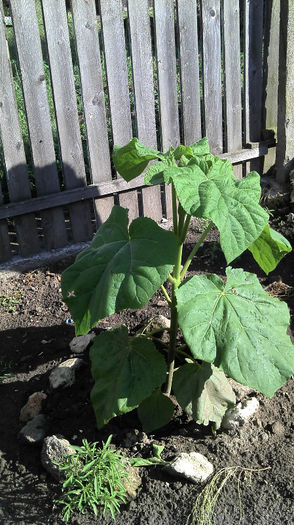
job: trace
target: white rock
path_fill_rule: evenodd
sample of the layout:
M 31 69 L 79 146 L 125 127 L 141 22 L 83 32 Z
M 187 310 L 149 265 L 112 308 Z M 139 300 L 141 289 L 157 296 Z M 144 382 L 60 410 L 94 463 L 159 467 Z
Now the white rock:
M 84 335 L 73 338 L 69 345 L 72 352 L 76 354 L 80 354 L 84 352 L 92 340 L 95 336 L 95 334 L 94 333 L 91 333 Z
M 165 330 L 170 328 L 171 321 L 169 319 L 162 315 L 157 315 L 150 319 L 143 328 L 138 331 L 137 334 L 143 334 L 152 332 L 155 330 Z
M 241 425 L 243 425 L 246 421 L 252 417 L 257 410 L 259 406 L 259 401 L 254 397 L 242 403 L 238 403 L 234 408 L 227 410 L 222 421 L 222 427 L 226 429 L 235 429 Z
M 164 468 L 168 473 L 174 476 L 178 476 L 183 477 L 187 479 L 196 483 L 201 483 L 207 480 L 208 477 L 213 473 L 214 469 L 213 465 L 208 461 L 206 457 L 199 453 L 195 452 L 189 453 L 182 453 L 177 456 L 171 463 Z
M 23 406 L 20 412 L 20 418 L 19 418 L 21 422 L 26 422 L 32 419 L 38 415 L 40 414 L 42 407 L 42 401 L 47 398 L 47 395 L 43 392 L 35 392 L 29 396 L 27 403 Z
M 37 443 L 43 440 L 46 434 L 46 430 L 47 424 L 45 416 L 42 414 L 38 414 L 34 419 L 30 421 L 23 427 L 19 433 L 19 437 L 28 443 L 33 444 Z
M 67 440 L 61 436 L 52 435 L 45 438 L 43 444 L 41 454 L 41 462 L 43 466 L 52 477 L 58 481 L 63 478 L 63 471 L 61 471 L 59 466 L 55 463 L 61 463 L 65 456 L 72 455 L 76 453 L 70 444 L 68 440 Z
M 49 377 L 49 381 L 51 389 L 56 389 L 61 387 L 65 388 L 71 386 L 75 381 L 75 371 L 80 367 L 83 362 L 80 358 L 72 358 L 62 363 L 55 368 L 51 373 Z

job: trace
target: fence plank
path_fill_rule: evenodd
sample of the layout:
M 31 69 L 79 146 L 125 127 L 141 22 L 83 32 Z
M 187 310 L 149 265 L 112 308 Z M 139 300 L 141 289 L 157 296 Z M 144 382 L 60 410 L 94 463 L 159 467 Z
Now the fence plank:
M 202 0 L 202 18 L 203 40 L 203 71 L 204 93 L 205 119 L 205 124 L 206 134 L 209 140 L 211 149 L 214 154 L 220 154 L 223 150 L 222 112 L 222 95 L 221 72 L 221 44 L 220 21 L 220 0 Z
M 0 119 L 0 128 L 5 162 L 7 173 L 7 182 L 10 201 L 13 202 L 25 199 L 31 197 L 26 161 L 16 102 L 12 74 L 9 61 L 5 30 L 5 23 L 3 13 L 3 7 L 1 1 L 0 10 Z M 35 218 L 33 214 L 29 214 L 15 219 L 15 224 L 20 252 L 21 255 L 26 256 L 35 253 L 39 250 L 39 240 L 36 227 Z M 9 240 L 4 238 L 4 245 L 3 252 L 7 252 Z
M 178 108 L 177 79 L 175 42 L 174 13 L 174 4 L 173 0 L 154 0 L 155 27 L 157 58 L 158 80 L 160 115 L 161 143 L 161 149 L 166 152 L 170 146 L 177 147 L 180 141 L 179 114 Z M 171 217 L 171 186 L 165 186 L 165 194 L 167 217 Z
M 137 134 L 139 139 L 143 144 L 156 149 L 157 143 L 155 113 L 155 103 L 154 90 L 152 49 L 150 23 L 149 10 L 149 4 L 148 0 L 128 0 L 128 6 L 131 42 L 131 48 L 133 72 L 135 99 L 135 107 L 137 127 Z M 151 217 L 158 221 L 162 216 L 160 187 L 156 186 L 151 188 L 142 188 L 142 194 L 144 215 Z
M 16 0 L 10 1 L 21 74 L 23 90 L 27 115 L 34 166 L 34 174 L 38 195 L 55 193 L 60 190 L 59 185 L 50 117 L 47 95 L 40 38 L 35 4 L 35 0 L 26 0 L 20 3 Z M 67 242 L 65 223 L 62 208 L 53 212 L 45 212 L 42 216 L 42 225 L 44 233 L 45 246 L 48 250 L 65 246 Z
M 75 188 L 86 184 L 86 179 L 78 115 L 69 36 L 67 21 L 67 14 L 64 0 L 43 0 L 42 3 L 49 58 L 54 99 L 62 160 L 65 185 L 67 189 Z M 76 203 L 69 208 L 73 237 L 75 242 L 87 240 L 92 237 L 92 228 L 88 203 Z
M 138 197 L 137 192 L 136 190 L 134 191 L 122 193 L 119 194 L 119 205 L 125 208 L 128 208 L 129 212 L 129 222 L 132 222 L 132 220 L 139 216 Z
M 9 241 L 8 228 L 7 222 L 4 220 L 0 220 L 0 262 L 4 262 L 8 260 L 11 256 L 11 250 Z M 0 182 L 0 207 L 2 203 L 3 205 L 3 195 L 1 187 L 1 180 Z
M 94 203 L 96 213 L 97 221 L 97 226 L 99 226 L 108 219 L 114 204 L 114 197 L 112 196 L 108 196 L 110 197 L 106 197 L 95 200 Z
M 264 3 L 259 0 L 245 0 L 244 26 L 245 42 L 245 109 L 246 131 L 246 142 L 258 142 L 261 138 L 263 82 L 262 46 L 263 42 L 263 9 Z M 250 162 L 250 170 L 259 170 L 261 165 L 260 160 Z
M 126 144 L 132 138 L 132 129 L 130 107 L 125 42 L 122 0 L 113 0 L 110 4 L 109 0 L 100 0 L 101 18 L 103 32 L 104 48 L 106 66 L 110 107 L 113 137 L 114 144 L 121 146 Z
M 241 90 L 241 76 L 240 53 L 240 23 L 239 0 L 224 0 L 224 43 L 225 71 L 226 123 L 227 152 L 237 151 L 242 148 L 242 113 Z M 238 178 L 242 178 L 242 166 L 236 166 L 234 169 L 235 174 Z
M 199 72 L 198 45 L 197 16 L 197 5 L 195 0 L 177 0 L 180 53 L 180 62 L 181 78 L 182 100 L 183 122 L 184 144 L 189 145 L 201 139 L 202 135 L 201 130 L 201 112 L 200 95 Z
M 277 139 L 278 105 L 278 83 L 277 81 L 279 69 L 279 43 L 280 29 L 279 25 L 280 17 L 280 0 L 273 0 L 265 3 L 265 33 L 264 56 L 265 86 L 265 112 L 264 125 L 267 134 L 266 138 L 273 141 Z M 271 148 L 264 160 L 264 167 L 263 171 L 266 172 L 275 165 L 276 157 L 276 148 Z
M 161 144 L 164 152 L 172 145 L 175 147 L 179 144 L 180 139 L 179 124 L 178 98 L 177 93 L 177 77 L 176 64 L 175 41 L 174 16 L 174 4 L 173 0 L 154 0 L 155 25 L 158 75 L 158 83 L 160 108 Z
M 102 181 L 111 180 L 111 169 L 105 105 L 99 41 L 95 3 L 95 0 L 72 0 L 72 10 L 80 72 L 83 101 L 87 132 L 89 155 L 91 167 L 92 183 L 97 184 Z

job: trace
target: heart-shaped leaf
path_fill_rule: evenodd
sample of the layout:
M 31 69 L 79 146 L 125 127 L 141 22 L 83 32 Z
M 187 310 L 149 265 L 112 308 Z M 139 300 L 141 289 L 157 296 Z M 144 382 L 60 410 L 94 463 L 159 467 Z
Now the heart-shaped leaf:
M 153 392 L 151 396 L 144 400 L 140 405 L 138 409 L 138 415 L 143 427 L 144 432 L 150 432 L 157 429 L 162 427 L 167 424 L 171 420 L 174 410 L 174 406 L 170 398 L 163 394 L 159 388 Z
M 235 405 L 236 398 L 231 386 L 222 371 L 218 369 L 209 363 L 202 363 L 202 365 L 195 363 L 190 363 L 184 365 L 177 369 L 174 375 L 173 388 L 177 400 L 183 409 L 190 416 L 199 424 L 208 425 L 210 421 L 215 423 L 216 428 L 220 427 L 224 415 L 227 409 Z
M 91 393 L 91 400 L 95 414 L 98 428 L 100 428 L 112 418 L 118 415 L 127 413 L 137 407 L 142 401 L 150 396 L 154 389 L 161 386 L 166 377 L 166 364 L 164 359 L 151 341 L 143 337 L 128 338 L 128 332 L 125 326 L 102 333 L 94 339 L 90 352 L 91 370 L 95 383 Z
M 225 256 L 228 263 L 232 261 L 251 245 L 261 234 L 268 221 L 268 213 L 259 205 L 259 201 L 261 192 L 259 175 L 255 172 L 250 173 L 246 178 L 239 180 L 234 177 L 231 163 L 217 158 L 206 176 L 196 164 L 190 164 L 186 167 L 178 168 L 178 172 L 170 173 L 179 200 L 186 213 L 199 217 L 211 219 L 217 227 L 220 233 L 220 243 Z
M 141 144 L 137 138 L 133 138 L 129 143 L 122 147 L 114 146 L 113 157 L 114 166 L 120 175 L 128 182 L 140 175 L 145 169 L 150 161 L 159 158 L 164 158 L 163 154 Z
M 185 281 L 176 292 L 179 324 L 194 357 L 212 363 L 223 370 L 226 374 L 242 384 L 247 385 L 261 392 L 269 397 L 288 380 L 294 370 L 294 348 L 289 337 L 286 332 L 289 324 L 289 312 L 286 304 L 268 295 L 261 286 L 256 276 L 239 269 L 234 269 L 227 267 L 227 282 L 225 283 L 216 275 L 195 276 Z
M 292 251 L 291 244 L 283 235 L 266 225 L 260 236 L 256 239 L 252 245 L 248 248 L 259 265 L 267 275 L 273 270 L 274 270 L 283 257 L 287 254 Z
M 159 287 L 167 278 L 174 264 L 177 248 L 177 242 L 174 233 L 162 230 L 153 219 L 143 218 L 134 219 L 128 231 L 128 213 L 126 209 L 115 205 L 109 218 L 99 229 L 90 246 L 80 253 L 74 264 L 65 271 L 62 276 L 62 287 L 64 300 L 68 306 L 75 323 L 76 335 L 85 334 L 103 318 L 126 308 L 143 308 L 148 301 Z

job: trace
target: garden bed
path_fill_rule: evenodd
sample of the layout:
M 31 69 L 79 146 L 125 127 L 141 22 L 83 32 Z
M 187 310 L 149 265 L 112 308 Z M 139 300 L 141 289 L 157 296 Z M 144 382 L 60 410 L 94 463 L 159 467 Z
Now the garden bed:
M 17 435 L 24 424 L 19 422 L 19 414 L 29 395 L 37 391 L 44 391 L 48 396 L 42 407 L 48 423 L 47 435 L 60 434 L 77 446 L 85 438 L 89 441 L 105 441 L 111 433 L 114 444 L 127 456 L 151 457 L 153 443 L 164 445 L 163 457 L 168 460 L 180 452 L 201 452 L 212 462 L 216 471 L 227 466 L 239 466 L 251 469 L 270 469 L 253 472 L 242 477 L 241 490 L 244 517 L 241 522 L 247 525 L 294 525 L 293 478 L 293 378 L 270 399 L 242 388 L 237 389 L 237 398 L 243 400 L 255 394 L 261 405 L 251 421 L 236 432 L 219 430 L 214 436 L 210 427 L 199 426 L 178 409 L 172 421 L 164 428 L 149 435 L 142 433 L 135 411 L 110 421 L 101 431 L 97 430 L 89 395 L 92 385 L 87 351 L 83 356 L 83 366 L 77 371 L 75 384 L 65 390 L 49 391 L 48 375 L 61 362 L 72 357 L 69 344 L 74 335 L 74 327 L 65 323 L 70 314 L 61 299 L 60 274 L 73 261 L 66 259 L 53 265 L 33 271 L 2 276 L 0 287 L 1 368 L 0 499 L 0 525 L 30 525 L 61 524 L 60 508 L 52 502 L 60 496 L 60 486 L 43 468 L 40 461 L 40 445 L 27 445 Z M 141 468 L 142 482 L 134 501 L 123 507 L 115 522 L 119 525 L 181 525 L 186 523 L 201 487 L 166 475 L 161 466 Z M 294 257 L 293 252 L 284 258 L 272 275 L 266 277 L 255 263 L 248 251 L 232 265 L 257 273 L 263 286 L 272 294 L 287 302 L 291 311 L 291 327 L 294 328 Z M 161 314 L 168 317 L 170 312 L 162 297 L 158 292 L 144 309 L 122 312 L 102 321 L 96 331 L 126 324 L 131 334 L 135 333 L 153 316 Z M 191 268 L 189 274 L 217 272 L 222 278 L 225 273 L 225 260 L 217 244 L 217 233 L 212 229 Z M 223 490 L 215 512 L 214 523 L 218 525 L 238 524 L 240 515 L 237 479 L 232 479 Z M 69 523 L 80 525 L 104 524 L 113 523 L 110 516 L 95 518 L 92 514 L 82 515 L 75 514 Z M 294 238 L 293 225 L 286 217 L 273 219 L 273 227 L 280 230 L 293 243 Z M 200 227 L 195 219 L 186 243 L 192 245 L 199 236 Z

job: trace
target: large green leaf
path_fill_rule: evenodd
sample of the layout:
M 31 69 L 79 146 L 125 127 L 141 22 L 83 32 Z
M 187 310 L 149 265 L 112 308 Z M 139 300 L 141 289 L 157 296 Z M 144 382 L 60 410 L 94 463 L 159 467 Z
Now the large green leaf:
M 151 396 L 144 400 L 140 405 L 138 409 L 138 415 L 143 427 L 144 432 L 150 432 L 157 429 L 162 427 L 167 424 L 171 420 L 174 410 L 174 406 L 170 398 L 163 394 L 160 389 L 156 389 Z
M 283 235 L 266 225 L 260 236 L 256 239 L 252 245 L 248 248 L 259 265 L 267 275 L 273 270 L 274 270 L 283 257 L 293 250 L 290 243 Z
M 174 374 L 173 389 L 178 402 L 186 413 L 194 418 L 197 423 L 207 425 L 211 422 L 215 423 L 216 428 L 220 427 L 224 415 L 227 409 L 234 406 L 236 399 L 233 391 L 223 372 L 209 363 L 202 363 L 202 365 L 195 363 L 189 363 L 180 367 Z
M 163 173 L 165 169 L 169 166 L 167 162 L 163 161 L 158 161 L 160 162 L 154 162 L 147 170 L 145 174 L 144 180 L 144 184 L 149 185 L 155 185 L 163 183 L 164 181 Z
M 114 166 L 121 176 L 128 182 L 140 175 L 147 166 L 150 161 L 159 158 L 163 158 L 163 154 L 141 144 L 137 138 L 133 138 L 129 143 L 122 147 L 114 146 L 113 157 Z
M 152 342 L 143 337 L 128 338 L 128 332 L 126 326 L 122 326 L 113 330 L 102 333 L 94 339 L 90 352 L 91 370 L 95 383 L 91 392 L 91 400 L 95 413 L 98 429 L 109 421 L 112 417 L 129 412 L 135 408 L 146 398 L 150 396 L 154 389 L 162 385 L 166 376 L 166 364 L 164 358 L 157 350 Z
M 194 357 L 209 362 L 213 363 L 236 381 L 260 391 L 269 397 L 284 384 L 294 371 L 294 348 L 286 332 L 289 324 L 289 312 L 286 304 L 268 295 L 261 286 L 256 276 L 239 269 L 233 269 L 229 267 L 227 271 L 227 280 L 225 284 L 218 276 L 214 275 L 195 276 L 185 281 L 176 292 L 179 324 Z
M 147 218 L 138 218 L 132 222 L 128 232 L 128 213 L 126 209 L 115 205 L 109 218 L 99 229 L 90 246 L 80 253 L 74 264 L 65 271 L 62 276 L 62 287 L 64 300 L 68 306 L 74 320 L 77 335 L 87 333 L 98 321 L 107 316 L 127 308 L 143 308 L 148 301 L 159 287 L 167 278 L 174 264 L 177 248 L 177 242 L 173 233 L 164 230 L 157 225 L 155 221 Z
M 210 152 L 209 144 L 208 139 L 209 138 L 205 137 L 204 138 L 200 140 L 195 143 L 194 143 L 189 147 L 192 149 L 194 156 L 200 156 L 209 154 Z
M 190 215 L 211 219 L 217 227 L 220 233 L 220 243 L 228 263 L 232 261 L 251 245 L 260 235 L 268 220 L 268 214 L 259 204 L 261 190 L 259 175 L 255 172 L 250 173 L 245 179 L 238 180 L 234 177 L 231 163 L 217 158 L 206 176 L 198 165 L 192 164 L 183 168 L 177 168 L 182 172 L 170 174 L 176 190 L 179 201 L 186 212 Z

